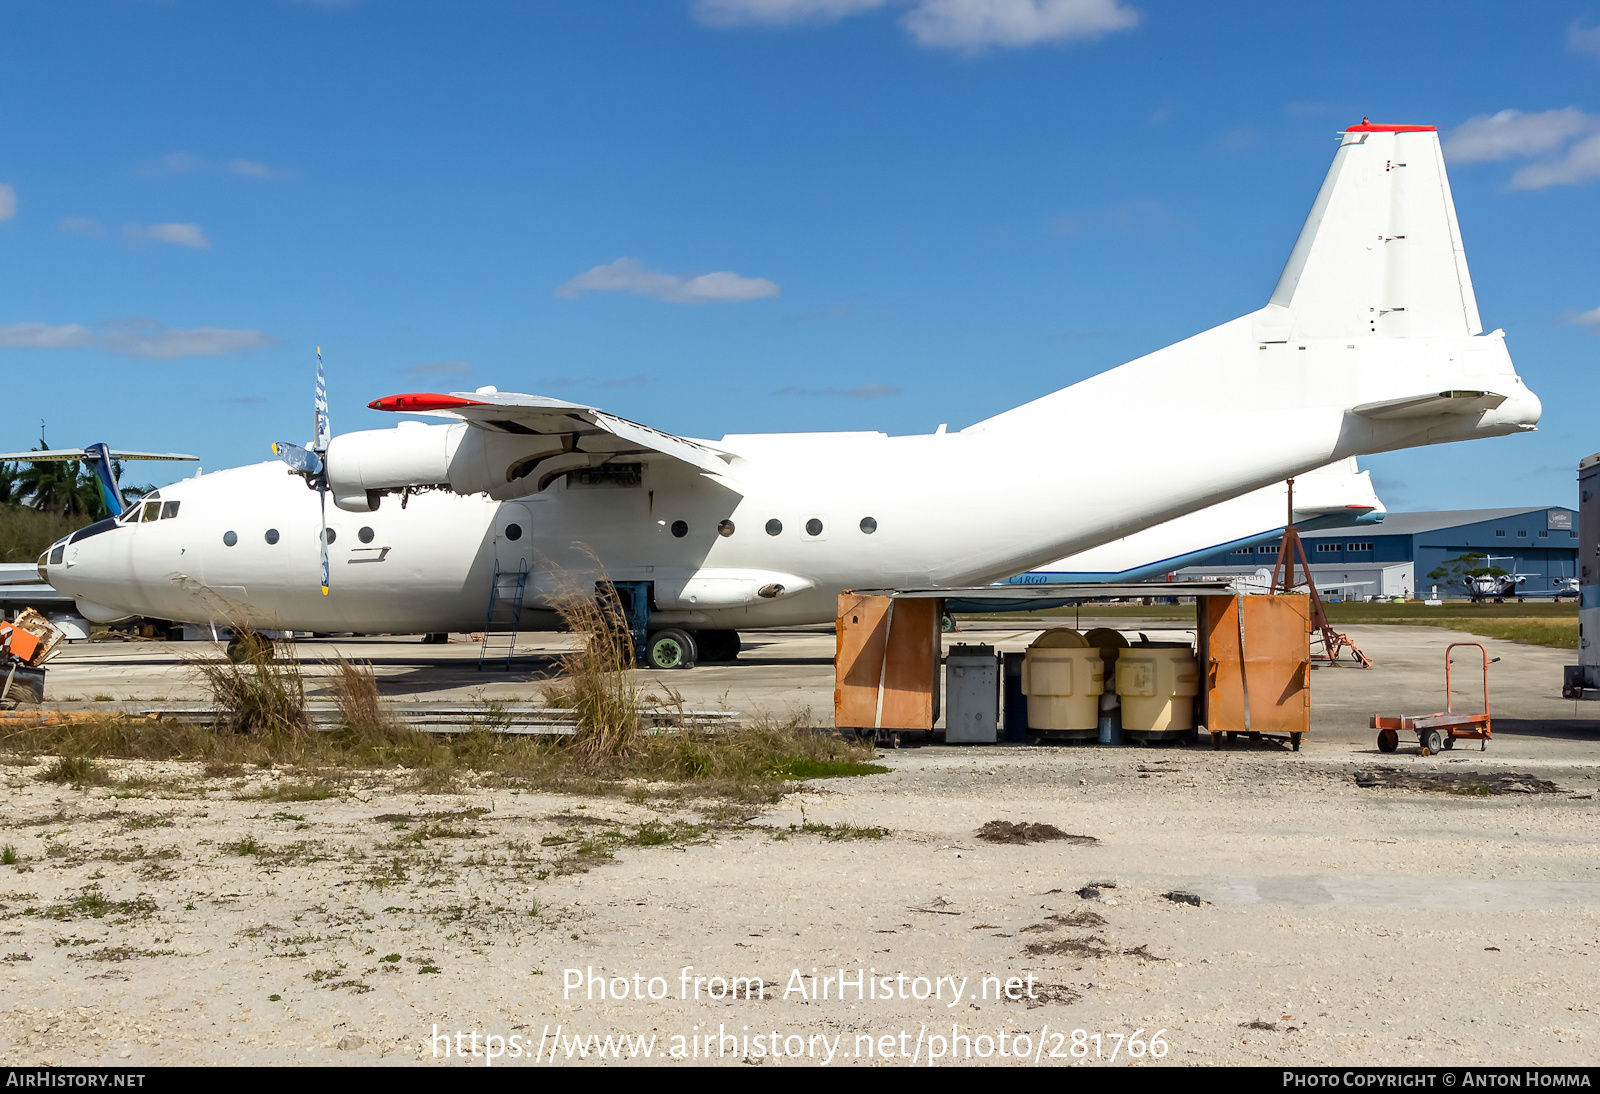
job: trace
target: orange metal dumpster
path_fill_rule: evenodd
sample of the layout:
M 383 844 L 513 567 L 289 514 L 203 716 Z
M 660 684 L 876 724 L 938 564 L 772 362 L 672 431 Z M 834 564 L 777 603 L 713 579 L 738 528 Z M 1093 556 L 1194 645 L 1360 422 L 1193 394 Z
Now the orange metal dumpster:
M 938 673 L 941 648 L 940 629 L 943 601 L 939 599 L 902 599 L 845 592 L 838 597 L 836 664 L 835 723 L 837 728 L 870 731 L 932 730 L 938 715 Z
M 1306 594 L 1207 596 L 1197 597 L 1197 654 L 1204 680 L 1202 722 L 1210 733 L 1213 747 L 1221 747 L 1225 734 L 1230 741 L 1243 732 L 1253 739 L 1286 736 L 1296 751 L 1309 728 L 1310 606 Z

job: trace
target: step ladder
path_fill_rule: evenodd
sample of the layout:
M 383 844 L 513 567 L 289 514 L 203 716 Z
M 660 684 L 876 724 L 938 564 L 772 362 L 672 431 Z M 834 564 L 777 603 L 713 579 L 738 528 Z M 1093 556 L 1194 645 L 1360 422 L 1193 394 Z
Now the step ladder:
M 499 561 L 495 560 L 485 624 L 477 667 L 481 672 L 487 664 L 498 662 L 496 666 L 510 669 L 529 571 L 527 560 L 521 560 L 516 571 L 502 570 Z

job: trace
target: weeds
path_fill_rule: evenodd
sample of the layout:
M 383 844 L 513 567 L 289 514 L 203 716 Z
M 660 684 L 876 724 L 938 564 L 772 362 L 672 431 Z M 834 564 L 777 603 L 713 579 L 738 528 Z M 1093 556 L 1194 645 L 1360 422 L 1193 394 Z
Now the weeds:
M 216 710 L 216 729 L 228 732 L 261 734 L 293 737 L 311 732 L 303 681 L 292 648 L 282 660 L 278 659 L 275 642 L 246 627 L 234 625 L 235 637 L 226 658 L 197 661 L 194 666 L 210 690 Z
M 888 773 L 889 769 L 883 765 L 864 763 L 852 760 L 821 760 L 802 757 L 797 757 L 785 761 L 776 766 L 772 772 L 775 777 L 785 780 L 800 780 L 818 778 L 850 777 Z
M 77 787 L 92 785 L 103 785 L 111 780 L 103 767 L 87 757 L 64 755 L 37 776 L 42 781 L 70 783 Z
M 323 780 L 284 782 L 275 786 L 265 787 L 253 793 L 241 796 L 249 799 L 280 802 L 318 801 L 331 799 L 339 796 L 340 792 L 339 788 Z M 292 819 L 303 820 L 303 816 Z
M 616 591 L 606 584 L 602 598 L 591 598 L 575 592 L 560 598 L 555 606 L 568 630 L 585 638 L 579 649 L 562 659 L 560 685 L 545 690 L 548 702 L 576 711 L 576 730 L 571 746 L 582 767 L 592 770 L 616 764 L 631 754 L 640 724 L 641 695 L 629 672 L 634 667 L 632 639 Z
M 779 838 L 785 838 L 790 834 L 810 834 L 819 835 L 832 842 L 850 840 L 873 839 L 882 839 L 889 835 L 889 830 L 881 827 L 861 826 L 850 824 L 826 824 L 807 821 L 799 825 L 790 824 L 786 833 L 782 833 Z
M 92 884 L 71 899 L 47 907 L 42 914 L 48 918 L 65 921 L 81 918 L 99 919 L 111 915 L 122 917 L 121 922 L 126 922 L 136 918 L 148 918 L 158 910 L 153 900 L 141 895 L 130 901 L 114 901 L 107 898 L 100 889 L 99 884 Z
M 771 803 L 795 780 L 877 773 L 871 746 L 847 741 L 830 730 L 812 728 L 804 711 L 783 720 L 758 716 L 749 726 L 698 725 L 688 718 L 679 729 L 641 729 L 635 716 L 643 699 L 627 683 L 626 658 L 596 639 L 593 656 L 581 662 L 562 684 L 577 698 L 588 727 L 575 737 L 554 739 L 492 733 L 486 729 L 435 737 L 398 725 L 376 702 L 369 670 L 354 664 L 340 670 L 341 687 L 351 695 L 341 729 L 329 733 L 291 727 L 286 714 L 273 728 L 249 732 L 218 732 L 204 725 L 121 714 L 88 714 L 60 724 L 27 727 L 0 740 L 0 748 L 19 756 L 59 756 L 42 777 L 86 785 L 108 779 L 95 760 L 109 758 L 193 761 L 224 777 L 251 774 L 246 768 L 290 767 L 289 778 L 246 790 L 241 798 L 281 803 L 325 800 L 341 796 L 345 773 L 351 769 L 404 768 L 396 786 L 420 793 L 448 793 L 467 783 L 584 794 L 624 794 L 639 802 L 682 793 L 740 803 Z M 129 777 L 116 784 L 119 797 L 178 792 L 195 776 Z M 289 672 L 261 658 L 211 670 L 254 680 L 258 672 Z M 221 719 L 236 727 L 248 720 L 243 712 Z
M 0 848 L 0 864 L 9 865 L 15 865 L 22 860 L 15 846 L 7 843 L 3 848 Z

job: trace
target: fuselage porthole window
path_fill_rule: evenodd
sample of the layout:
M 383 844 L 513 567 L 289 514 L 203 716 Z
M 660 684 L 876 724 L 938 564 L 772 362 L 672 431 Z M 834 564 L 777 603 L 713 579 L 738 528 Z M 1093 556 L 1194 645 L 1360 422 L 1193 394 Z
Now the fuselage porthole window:
M 162 504 L 161 515 L 161 520 L 175 518 L 178 514 L 181 502 L 177 501 L 168 501 Z
M 734 534 L 735 528 L 734 522 L 729 519 L 724 519 L 718 523 L 717 530 L 720 536 L 725 537 L 730 537 Z
M 370 526 L 363 526 L 358 532 L 358 537 L 361 542 L 365 544 L 370 544 L 375 537 L 375 532 Z
M 506 525 L 505 534 L 506 539 L 513 542 L 518 540 L 522 537 L 523 531 L 520 525 L 516 523 Z
M 265 533 L 265 540 L 269 545 L 273 545 L 277 544 L 280 538 L 279 530 L 270 527 Z
M 337 533 L 335 529 L 330 527 L 325 529 L 323 535 L 325 542 L 329 545 L 333 544 L 337 537 Z
M 686 522 L 682 520 L 678 520 L 673 522 L 670 528 L 671 534 L 676 538 L 682 538 L 686 536 L 688 532 L 688 526 Z
M 222 538 L 225 545 L 229 547 L 235 546 L 238 541 L 238 537 L 235 531 L 230 530 L 225 532 Z
M 810 518 L 805 525 L 805 530 L 807 534 L 814 537 L 820 535 L 823 530 L 823 525 L 820 519 L 816 518 Z
M 782 522 L 775 518 L 769 520 L 765 526 L 765 530 L 769 535 L 774 536 L 781 534 L 783 527 Z
M 874 517 L 863 517 L 860 523 L 860 529 L 865 534 L 872 534 L 877 530 L 878 524 Z

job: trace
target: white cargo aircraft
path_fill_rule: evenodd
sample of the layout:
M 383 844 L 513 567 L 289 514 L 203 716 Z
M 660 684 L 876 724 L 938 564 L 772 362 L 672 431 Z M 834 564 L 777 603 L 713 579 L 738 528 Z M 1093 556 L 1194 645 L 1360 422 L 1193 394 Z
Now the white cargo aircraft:
M 277 445 L 284 461 L 220 472 L 169 485 L 120 520 L 93 525 L 56 544 L 40 562 L 48 581 L 99 622 L 136 615 L 204 623 L 226 611 L 256 626 L 315 631 L 422 632 L 482 629 L 494 575 L 523 573 L 523 629 L 554 624 L 551 599 L 565 589 L 591 589 L 597 577 L 651 583 L 652 664 L 726 659 L 737 652 L 736 628 L 832 621 L 841 588 L 987 584 L 1354 455 L 1532 430 L 1542 407 L 1516 374 L 1500 330 L 1483 336 L 1435 129 L 1362 123 L 1343 132 L 1332 164 L 1268 303 L 1262 309 L 955 433 L 894 437 L 875 432 L 725 436 L 716 442 L 672 436 L 577 403 L 495 391 L 387 396 L 372 408 L 446 419 L 328 437 L 321 399 L 312 450 Z M 328 560 L 319 583 L 319 540 Z

